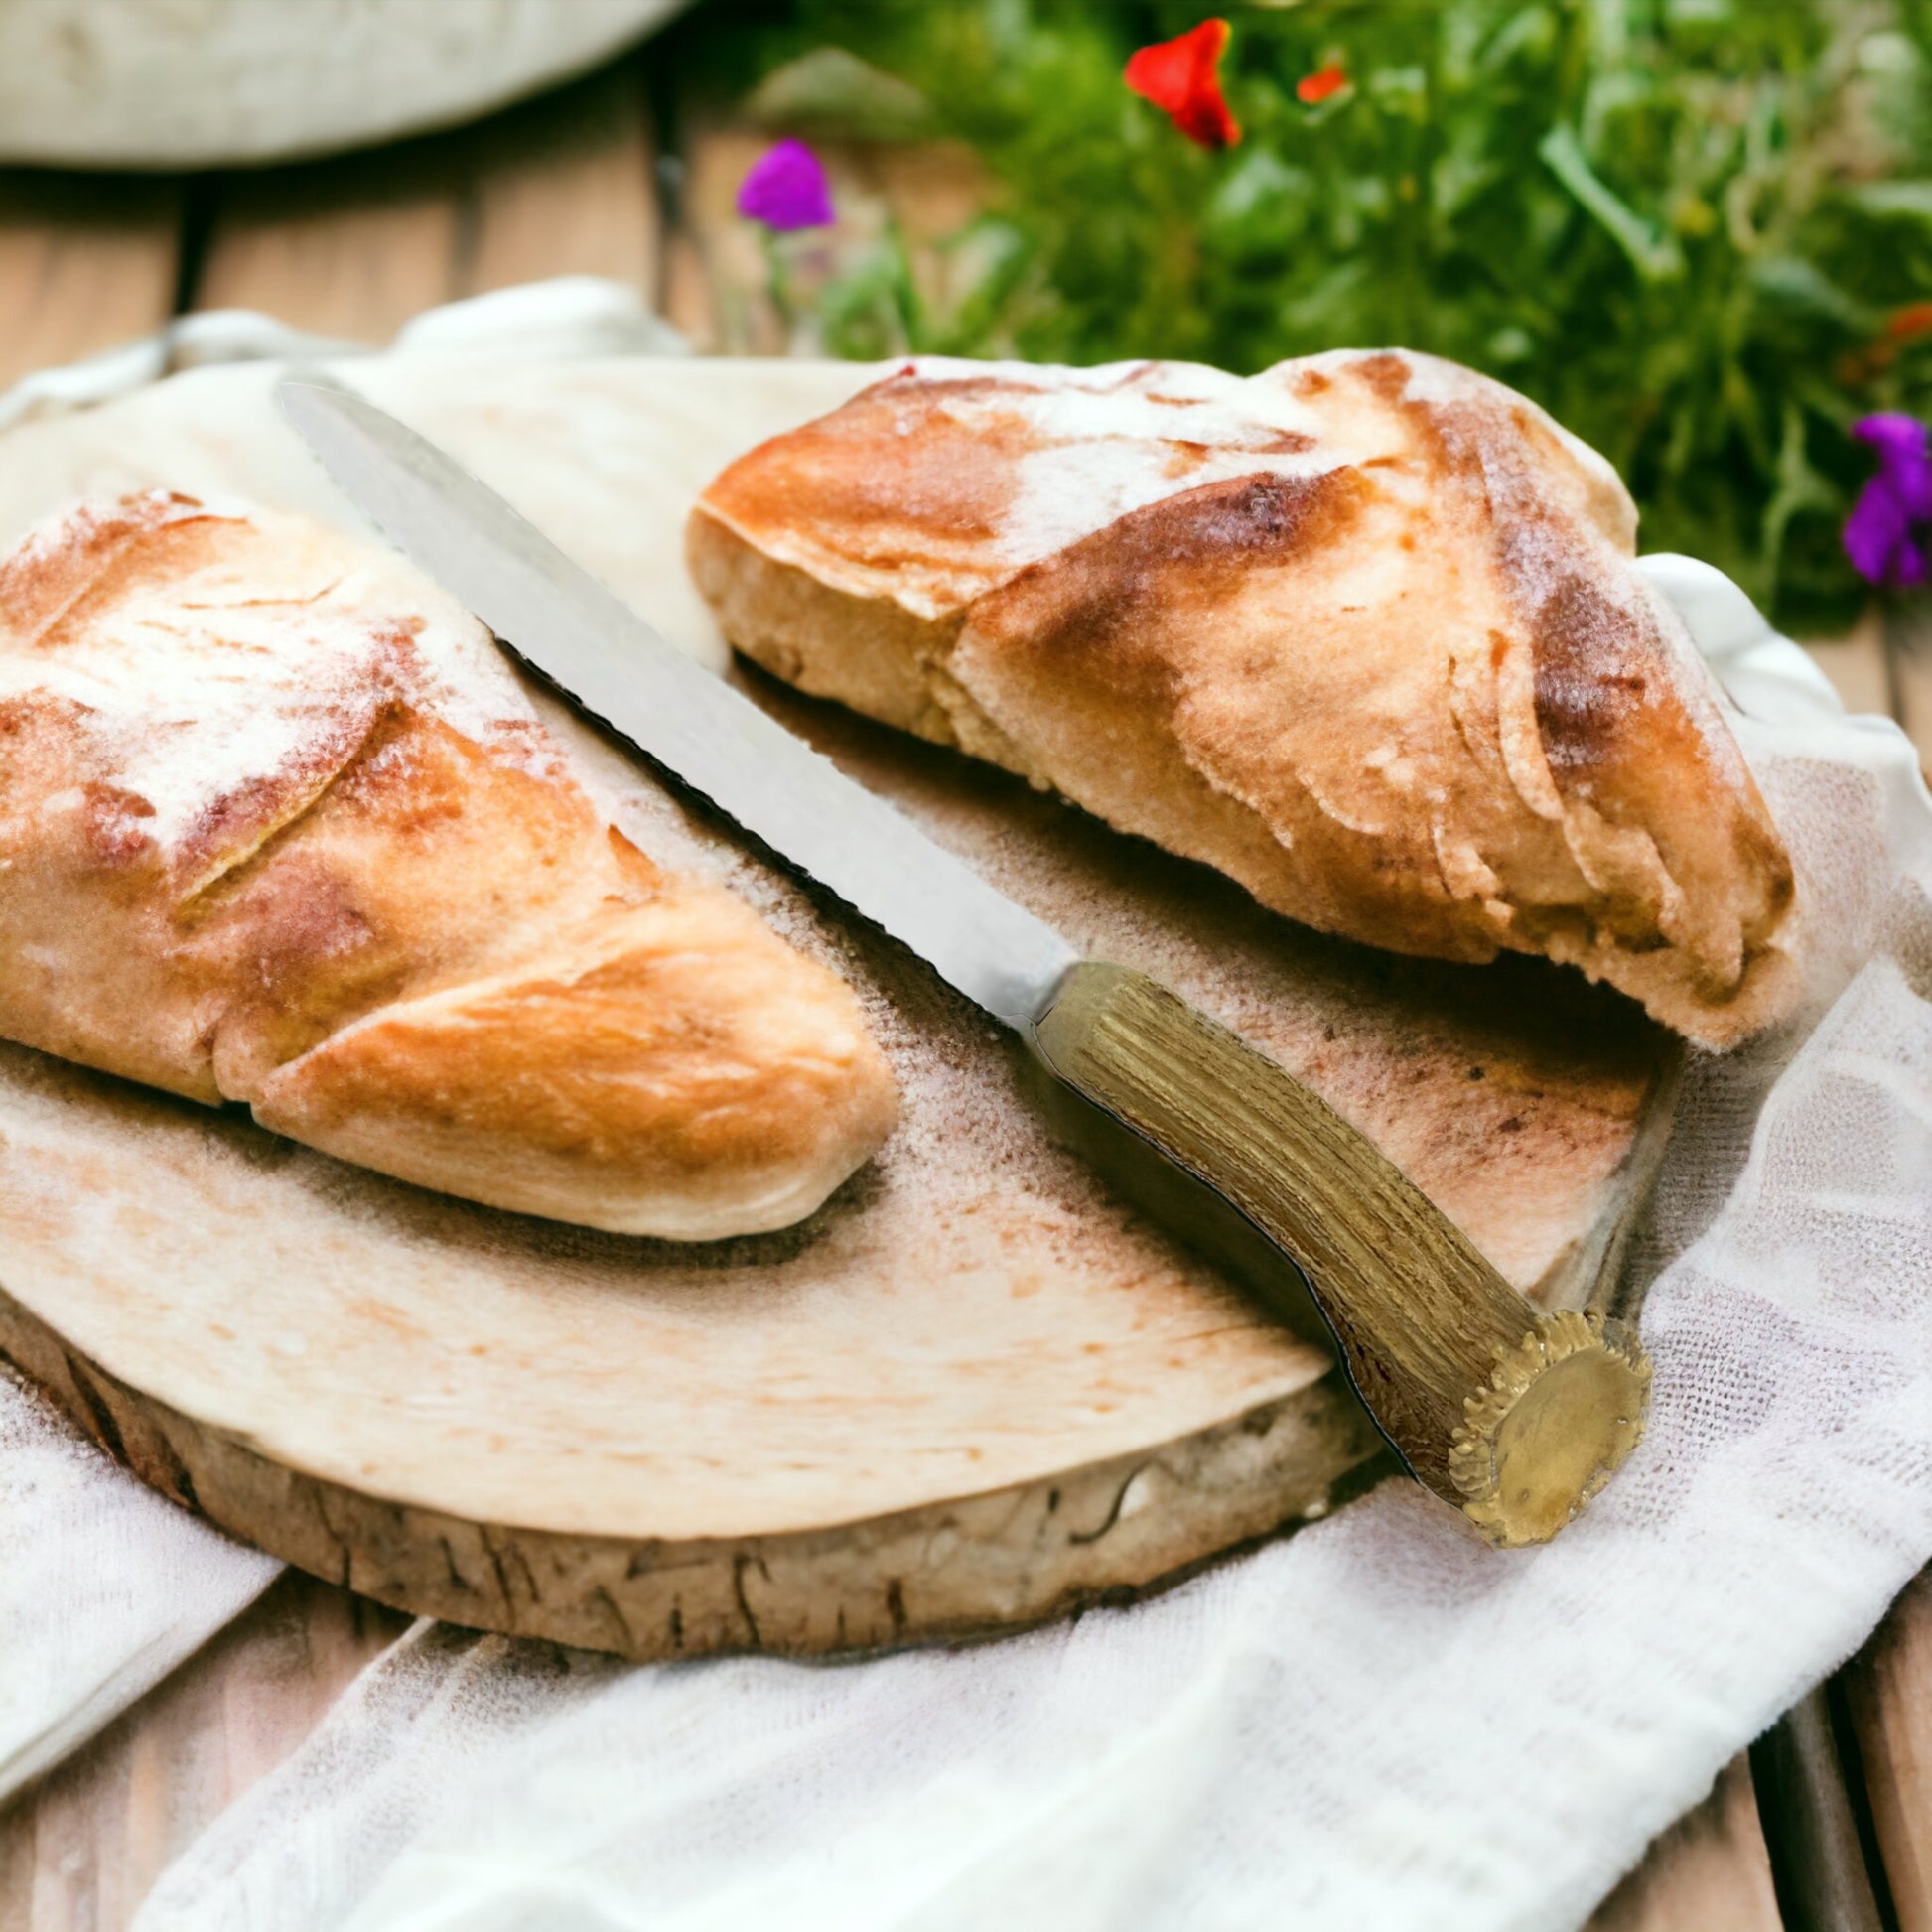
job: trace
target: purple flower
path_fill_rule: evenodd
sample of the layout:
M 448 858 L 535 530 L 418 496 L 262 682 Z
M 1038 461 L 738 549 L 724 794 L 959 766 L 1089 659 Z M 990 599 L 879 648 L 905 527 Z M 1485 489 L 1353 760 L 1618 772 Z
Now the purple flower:
M 741 186 L 736 204 L 739 213 L 780 233 L 832 224 L 835 216 L 825 170 L 813 151 L 797 138 L 788 138 L 771 149 L 753 166 Z
M 1932 455 L 1928 454 L 1926 425 L 1898 412 L 1868 416 L 1855 425 L 1851 434 L 1877 450 L 1881 466 L 1863 490 L 1844 528 L 1845 549 L 1856 569 L 1872 584 L 1899 587 L 1916 585 L 1926 580 L 1928 562 L 1922 536 L 1913 527 L 1932 522 Z

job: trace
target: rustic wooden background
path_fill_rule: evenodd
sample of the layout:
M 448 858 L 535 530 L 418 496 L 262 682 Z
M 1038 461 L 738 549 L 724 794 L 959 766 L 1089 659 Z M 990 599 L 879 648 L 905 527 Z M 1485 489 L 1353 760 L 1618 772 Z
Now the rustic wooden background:
M 340 160 L 183 179 L 83 176 L 0 169 L 0 381 L 119 344 L 186 311 L 255 308 L 317 333 L 380 344 L 421 308 L 563 272 L 606 275 L 638 288 L 705 352 L 779 352 L 797 345 L 766 292 L 764 252 L 731 207 L 738 181 L 773 135 L 705 103 L 675 98 L 648 51 L 473 127 Z M 405 1628 L 405 1617 L 294 1572 L 78 1755 L 0 1810 L 0 1932 L 120 1932 L 162 1869 L 208 1822 L 303 1741 L 343 1687 Z M 1663 1837 L 1590 1922 L 1592 1932 L 1932 1932 L 1932 1580 L 1922 1577 L 1813 1709 L 1827 1725 L 1825 1755 L 1877 1907 L 1846 1897 L 1821 1917 L 1793 1889 L 1790 1847 L 1778 1844 L 1783 1915 L 1747 1755 L 1730 1764 L 1708 1801 Z M 935 241 L 963 223 L 982 188 L 972 156 L 942 145 L 825 144 L 845 234 L 859 243 L 895 220 L 922 277 L 946 272 Z M 1847 638 L 1809 646 L 1851 708 L 1897 716 L 1932 763 L 1932 662 L 1888 635 L 1875 615 Z M 1760 1780 L 1778 1775 L 1771 1745 L 1756 1753 Z

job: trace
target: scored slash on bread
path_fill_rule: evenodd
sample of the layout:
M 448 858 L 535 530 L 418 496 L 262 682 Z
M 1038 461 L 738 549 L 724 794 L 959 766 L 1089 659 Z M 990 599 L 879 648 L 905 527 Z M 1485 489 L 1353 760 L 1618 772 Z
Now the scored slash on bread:
M 377 1171 L 483 1203 L 621 1232 L 696 1240 L 782 1227 L 807 1215 L 882 1143 L 896 1116 L 896 1087 L 850 990 L 717 884 L 662 869 L 616 829 L 577 781 L 482 624 L 396 560 L 294 517 L 212 511 L 187 498 L 156 493 L 80 508 L 42 527 L 0 564 L 0 1035 L 208 1103 L 243 1101 L 265 1127 Z
M 1476 374 L 1420 354 L 1345 351 L 1285 363 L 1246 381 L 1195 365 L 1147 363 L 1086 370 L 923 360 L 730 465 L 705 490 L 687 529 L 691 568 L 734 646 L 800 688 L 1007 766 L 1124 829 L 1221 869 L 1271 907 L 1319 928 L 1403 952 L 1481 962 L 1505 948 L 1548 956 L 1616 986 L 1692 1040 L 1723 1048 L 1779 1018 L 1797 988 L 1789 947 L 1792 866 L 1723 716 L 1723 700 L 1678 621 L 1634 569 L 1635 508 L 1608 465 L 1518 395 Z

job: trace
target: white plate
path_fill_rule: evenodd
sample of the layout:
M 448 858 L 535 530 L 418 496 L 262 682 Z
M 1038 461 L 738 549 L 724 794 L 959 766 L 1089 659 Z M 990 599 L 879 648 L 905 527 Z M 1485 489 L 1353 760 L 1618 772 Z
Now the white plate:
M 74 167 L 179 169 L 293 158 L 359 146 L 463 121 L 591 67 L 678 11 L 678 0 L 0 0 L 0 160 Z

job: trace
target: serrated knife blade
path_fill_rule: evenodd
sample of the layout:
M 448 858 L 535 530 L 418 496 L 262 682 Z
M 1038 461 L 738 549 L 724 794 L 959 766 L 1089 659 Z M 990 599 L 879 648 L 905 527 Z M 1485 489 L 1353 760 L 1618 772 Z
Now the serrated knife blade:
M 1040 1015 L 1079 954 L 1051 928 L 995 891 L 887 802 L 874 795 L 664 637 L 503 500 L 426 439 L 345 387 L 289 380 L 278 391 L 284 412 L 337 483 L 416 565 L 458 599 L 536 671 L 761 841 L 915 952 L 960 992 L 1010 1027 L 1023 1028 Z

